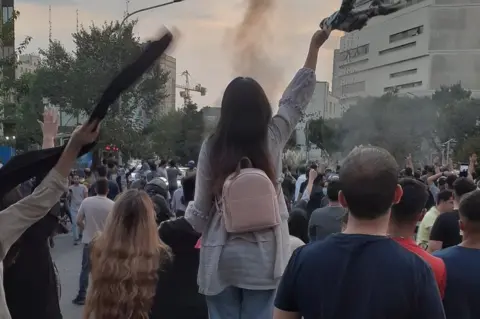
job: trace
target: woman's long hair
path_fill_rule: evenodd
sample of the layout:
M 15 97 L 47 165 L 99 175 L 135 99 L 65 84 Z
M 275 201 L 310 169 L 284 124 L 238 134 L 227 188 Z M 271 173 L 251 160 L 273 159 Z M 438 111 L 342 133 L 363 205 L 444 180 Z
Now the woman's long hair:
M 240 160 L 244 157 L 249 157 L 254 167 L 263 170 L 276 186 L 276 176 L 268 148 L 268 125 L 272 117 L 272 110 L 266 94 L 258 82 L 251 78 L 237 77 L 227 87 L 223 95 L 220 118 L 215 131 L 210 137 L 210 164 L 213 168 L 212 188 L 215 195 L 221 194 L 224 181 L 229 175 L 235 171 Z
M 112 211 L 109 215 L 103 233 L 94 239 L 91 248 L 91 283 L 88 291 L 83 318 L 114 319 L 126 318 L 131 319 L 147 319 L 149 315 L 156 289 L 157 279 L 157 272 L 161 266 L 170 256 L 168 247 L 160 241 L 157 231 L 154 206 L 148 194 L 142 190 L 132 189 L 123 193 L 117 200 Z

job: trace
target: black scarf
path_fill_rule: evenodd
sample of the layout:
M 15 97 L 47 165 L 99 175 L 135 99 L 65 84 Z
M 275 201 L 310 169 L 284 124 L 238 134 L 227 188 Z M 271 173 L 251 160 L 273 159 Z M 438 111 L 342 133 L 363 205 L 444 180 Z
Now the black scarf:
M 137 60 L 122 70 L 118 76 L 117 75 L 104 92 L 89 118 L 89 122 L 97 119 L 102 120 L 106 116 L 109 106 L 113 104 L 121 94 L 138 80 L 166 50 L 170 44 L 173 38 L 171 33 L 169 31 L 158 40 L 150 42 Z M 45 176 L 55 165 L 59 159 L 65 146 L 28 152 L 16 156 L 9 160 L 0 170 L 0 196 L 2 196 L 20 184 L 36 176 Z M 79 155 L 82 156 L 92 150 L 96 143 L 92 143 L 83 147 Z

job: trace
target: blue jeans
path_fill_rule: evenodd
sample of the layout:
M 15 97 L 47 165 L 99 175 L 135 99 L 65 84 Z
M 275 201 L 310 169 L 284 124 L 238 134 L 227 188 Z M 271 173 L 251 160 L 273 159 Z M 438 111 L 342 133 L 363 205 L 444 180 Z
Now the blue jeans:
M 212 296 L 206 296 L 207 305 L 210 319 L 271 319 L 273 316 L 274 301 L 276 290 L 250 290 L 233 287 L 228 287 L 218 295 Z
M 90 257 L 90 246 L 89 244 L 85 244 L 83 249 L 82 260 L 82 266 L 79 281 L 79 289 L 77 298 L 80 299 L 85 299 L 89 281 L 89 276 L 91 268 Z
M 78 209 L 74 209 L 70 208 L 70 214 L 72 223 L 72 227 L 71 229 L 74 241 L 77 241 L 79 238 L 78 229 L 77 222 L 76 224 L 77 219 Z

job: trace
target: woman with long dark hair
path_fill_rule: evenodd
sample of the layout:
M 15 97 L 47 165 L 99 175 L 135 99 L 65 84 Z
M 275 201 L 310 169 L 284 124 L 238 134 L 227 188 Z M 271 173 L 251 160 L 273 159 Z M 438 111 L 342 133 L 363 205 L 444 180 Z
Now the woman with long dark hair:
M 245 233 L 227 233 L 222 215 L 214 201 L 221 198 L 223 185 L 228 176 L 236 171 L 237 166 L 243 157 L 247 157 L 255 168 L 264 172 L 281 194 L 280 178 L 282 171 L 282 152 L 286 143 L 311 99 L 315 88 L 316 79 L 315 74 L 318 52 L 323 43 L 328 39 L 329 31 L 319 30 L 313 35 L 304 67 L 298 71 L 281 98 L 278 112 L 272 119 L 272 108 L 262 87 L 253 78 L 237 77 L 226 88 L 222 101 L 220 118 L 215 131 L 202 145 L 198 162 L 195 197 L 186 210 L 185 217 L 197 232 L 202 233 L 198 281 L 200 292 L 206 296 L 210 318 L 253 319 L 272 318 L 275 291 L 290 256 L 289 251 L 288 213 L 283 194 L 278 199 L 281 221 L 280 225 L 260 231 Z

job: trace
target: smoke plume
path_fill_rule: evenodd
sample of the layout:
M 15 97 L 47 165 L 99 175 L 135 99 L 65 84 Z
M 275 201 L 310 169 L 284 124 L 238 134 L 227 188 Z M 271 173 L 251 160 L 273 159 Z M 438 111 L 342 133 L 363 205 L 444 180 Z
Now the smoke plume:
M 282 83 L 282 68 L 274 63 L 271 57 L 274 50 L 272 46 L 274 33 L 272 26 L 275 16 L 275 12 L 277 0 L 246 0 L 248 5 L 243 18 L 239 25 L 234 28 L 232 36 L 229 40 L 232 49 L 233 57 L 232 65 L 235 76 L 248 76 L 253 78 L 261 84 L 270 100 L 278 94 L 279 87 Z

